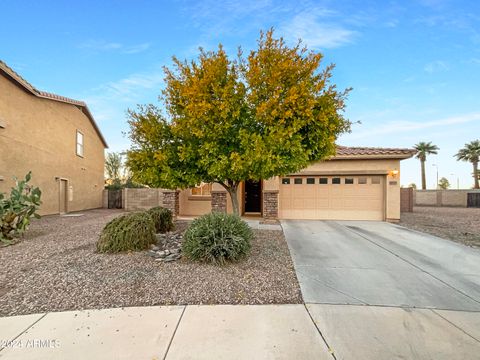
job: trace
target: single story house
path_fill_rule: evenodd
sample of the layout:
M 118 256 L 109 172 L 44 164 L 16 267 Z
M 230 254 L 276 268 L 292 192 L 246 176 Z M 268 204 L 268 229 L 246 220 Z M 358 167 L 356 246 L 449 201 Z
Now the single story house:
M 85 102 L 38 90 L 0 60 L 0 192 L 10 192 L 10 188 L 14 186 L 13 176 L 21 179 L 32 170 L 31 184 L 39 187 L 42 192 L 40 215 L 55 214 L 102 207 L 102 194 L 104 186 L 104 152 L 107 144 Z
M 316 162 L 301 171 L 281 177 L 275 177 L 267 180 L 242 182 L 238 194 L 241 214 L 247 216 L 261 216 L 265 218 L 297 219 L 360 220 L 375 220 L 397 222 L 400 218 L 400 161 L 412 157 L 415 153 L 414 149 L 393 148 L 348 147 L 338 146 L 336 155 L 324 161 Z M 197 187 L 177 192 L 177 208 L 180 216 L 195 216 L 205 214 L 213 210 L 231 211 L 231 200 L 220 184 L 202 184 Z

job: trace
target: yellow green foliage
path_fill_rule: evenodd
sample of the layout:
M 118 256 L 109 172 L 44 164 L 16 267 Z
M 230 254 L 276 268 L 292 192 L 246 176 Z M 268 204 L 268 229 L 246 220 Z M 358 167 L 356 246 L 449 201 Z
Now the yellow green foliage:
M 320 53 L 310 52 L 300 44 L 290 47 L 281 39 L 274 38 L 273 29 L 260 35 L 257 49 L 244 56 L 241 51 L 235 59 L 230 58 L 220 44 L 217 51 L 205 51 L 201 48 L 198 58 L 189 62 L 173 58 L 174 68 L 165 68 L 166 85 L 162 98 L 168 118 L 154 105 L 140 106 L 137 111 L 130 111 L 130 136 L 133 145 L 128 154 L 128 165 L 139 182 L 154 186 L 173 188 L 191 187 L 202 182 L 220 182 L 231 195 L 235 194 L 241 181 L 249 179 L 256 180 L 298 171 L 312 162 L 334 154 L 335 141 L 340 134 L 349 130 L 350 124 L 342 115 L 345 105 L 344 101 L 348 91 L 338 91 L 330 81 L 333 65 L 320 69 L 322 57 Z

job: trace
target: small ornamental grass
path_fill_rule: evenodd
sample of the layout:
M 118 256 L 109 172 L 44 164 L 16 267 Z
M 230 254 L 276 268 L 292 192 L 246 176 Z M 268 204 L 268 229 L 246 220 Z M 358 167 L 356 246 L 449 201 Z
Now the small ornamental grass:
M 182 248 L 182 252 L 188 259 L 222 265 L 229 261 L 237 261 L 245 257 L 250 251 L 253 234 L 248 224 L 235 215 L 227 214 L 218 212 L 214 212 L 195 219 L 185 233 Z
M 172 212 L 168 209 L 161 207 L 153 207 L 147 211 L 153 219 L 155 227 L 155 231 L 158 233 L 164 233 L 173 230 L 174 226 L 173 221 L 173 216 Z
M 139 212 L 120 216 L 110 221 L 104 228 L 97 243 L 97 251 L 112 253 L 126 251 L 145 250 L 152 244 L 156 242 L 154 221 L 148 213 L 144 212 Z

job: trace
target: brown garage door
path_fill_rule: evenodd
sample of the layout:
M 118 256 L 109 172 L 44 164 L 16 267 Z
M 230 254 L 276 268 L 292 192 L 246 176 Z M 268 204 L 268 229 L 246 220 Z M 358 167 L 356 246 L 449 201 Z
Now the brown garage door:
M 307 176 L 297 177 L 293 176 L 281 178 L 279 212 L 280 218 L 287 219 L 319 219 L 342 220 L 384 220 L 384 176 Z

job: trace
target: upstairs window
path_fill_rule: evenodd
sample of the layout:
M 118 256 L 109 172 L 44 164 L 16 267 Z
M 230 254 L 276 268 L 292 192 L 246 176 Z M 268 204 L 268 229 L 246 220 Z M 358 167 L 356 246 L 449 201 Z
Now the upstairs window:
M 76 135 L 76 155 L 82 157 L 84 156 L 84 134 L 77 130 Z

